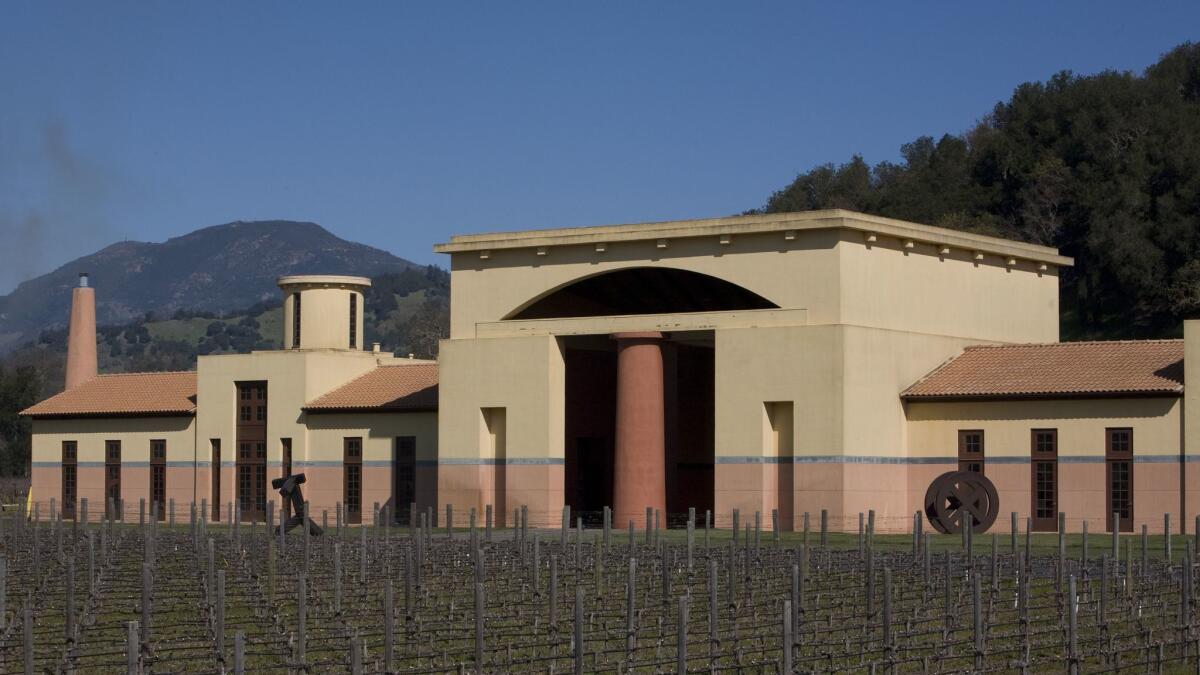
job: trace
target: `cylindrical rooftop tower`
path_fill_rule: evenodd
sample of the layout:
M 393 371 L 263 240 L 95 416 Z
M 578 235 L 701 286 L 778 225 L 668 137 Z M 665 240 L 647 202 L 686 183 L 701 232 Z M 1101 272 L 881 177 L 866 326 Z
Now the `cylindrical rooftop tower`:
M 326 349 L 363 350 L 364 339 L 363 332 L 364 292 L 372 283 L 366 277 L 330 275 L 291 275 L 279 278 L 277 283 L 284 293 L 283 348 L 288 349 Z
M 98 376 L 96 326 L 94 289 L 89 286 L 88 273 L 80 273 L 79 278 L 79 285 L 72 290 L 72 301 L 69 321 L 65 384 L 66 390 Z

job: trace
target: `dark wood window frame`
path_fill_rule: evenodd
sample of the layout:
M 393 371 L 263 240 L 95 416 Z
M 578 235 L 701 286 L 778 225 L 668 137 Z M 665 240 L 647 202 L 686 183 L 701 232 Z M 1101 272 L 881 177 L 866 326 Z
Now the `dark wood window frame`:
M 211 520 L 215 522 L 220 522 L 221 482 L 221 466 L 222 458 L 221 439 L 210 439 L 211 457 Z
M 235 383 L 241 399 L 251 402 L 253 415 L 240 419 L 235 427 L 234 450 L 234 481 L 232 498 L 239 507 L 241 521 L 246 522 L 258 522 L 265 519 L 268 484 L 267 475 L 267 428 L 269 415 L 268 404 L 268 381 L 240 381 Z M 234 518 L 234 512 L 226 515 Z
M 1053 532 L 1057 530 L 1057 515 L 1059 503 L 1059 489 L 1058 444 L 1057 429 L 1031 429 L 1030 442 L 1030 493 L 1031 497 L 1030 512 L 1033 531 L 1046 532 Z
M 958 433 L 958 461 L 959 471 L 975 471 L 981 474 L 985 474 L 985 432 L 980 429 L 960 429 Z
M 121 440 L 105 440 L 105 504 L 110 520 L 117 519 L 124 519 L 120 517 L 123 510 L 121 494 Z
M 281 477 L 286 477 L 292 474 L 292 438 L 280 438 L 281 452 Z M 283 514 L 285 518 L 291 518 L 291 505 L 289 500 L 283 500 Z
M 75 519 L 78 487 L 78 475 L 77 471 L 78 453 L 78 441 L 69 440 L 62 442 L 62 455 L 61 459 L 62 467 L 62 509 L 61 514 L 63 518 Z
M 292 348 L 299 348 L 301 344 L 301 293 L 297 292 L 292 294 L 293 302 L 293 321 Z
M 350 293 L 349 316 L 349 349 L 357 349 L 357 316 L 358 312 L 357 301 L 357 294 L 353 292 Z
M 150 444 L 150 504 L 152 513 L 157 505 L 156 517 L 160 521 L 166 521 L 166 439 L 151 439 Z
M 1106 514 L 1107 530 L 1112 531 L 1112 516 L 1114 512 L 1121 512 L 1120 532 L 1132 532 L 1135 512 L 1134 477 L 1134 435 L 1132 427 L 1107 427 L 1105 431 L 1105 462 Z
M 345 437 L 343 444 L 344 451 L 343 460 L 343 510 L 346 524 L 361 524 L 362 520 L 362 452 L 363 446 L 361 437 Z

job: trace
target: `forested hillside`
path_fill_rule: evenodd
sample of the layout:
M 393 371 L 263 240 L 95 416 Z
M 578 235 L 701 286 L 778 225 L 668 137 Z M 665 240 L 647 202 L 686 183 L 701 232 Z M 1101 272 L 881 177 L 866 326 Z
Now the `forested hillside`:
M 1200 45 L 1189 43 L 1176 47 L 1143 73 L 1105 72 L 1093 75 L 1059 73 L 1045 82 L 1023 84 L 965 133 L 919 138 L 901 147 L 902 161 L 868 165 L 859 155 L 842 164 L 825 164 L 798 176 L 754 212 L 783 212 L 837 207 L 1050 245 L 1075 258 L 1075 268 L 1064 272 L 1061 285 L 1062 339 L 1169 337 L 1180 335 L 1181 320 L 1200 313 Z

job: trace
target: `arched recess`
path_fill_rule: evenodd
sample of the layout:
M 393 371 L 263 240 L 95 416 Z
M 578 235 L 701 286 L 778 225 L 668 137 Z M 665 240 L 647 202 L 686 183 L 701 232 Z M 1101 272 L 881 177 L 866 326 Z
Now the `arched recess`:
M 510 313 L 505 319 L 510 320 L 719 311 L 779 308 L 776 304 L 738 285 L 716 277 L 683 269 L 656 267 L 633 267 L 598 274 L 573 281 L 548 292 Z

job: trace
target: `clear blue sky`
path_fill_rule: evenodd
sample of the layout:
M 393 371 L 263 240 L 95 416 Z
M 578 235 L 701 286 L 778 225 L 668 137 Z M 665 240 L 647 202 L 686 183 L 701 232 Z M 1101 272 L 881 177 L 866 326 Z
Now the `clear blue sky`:
M 887 3 L 833 2 L 427 3 L 5 2 L 0 9 L 0 291 L 118 239 L 158 240 L 233 219 L 314 220 L 343 237 L 375 245 L 416 261 L 445 263 L 430 248 L 454 233 L 729 215 L 758 205 L 801 170 L 861 153 L 871 162 L 898 157 L 898 146 L 920 135 L 963 131 L 1020 83 L 1067 69 L 1084 73 L 1113 69 L 1139 71 L 1180 41 L 1200 39 L 1200 2 Z

